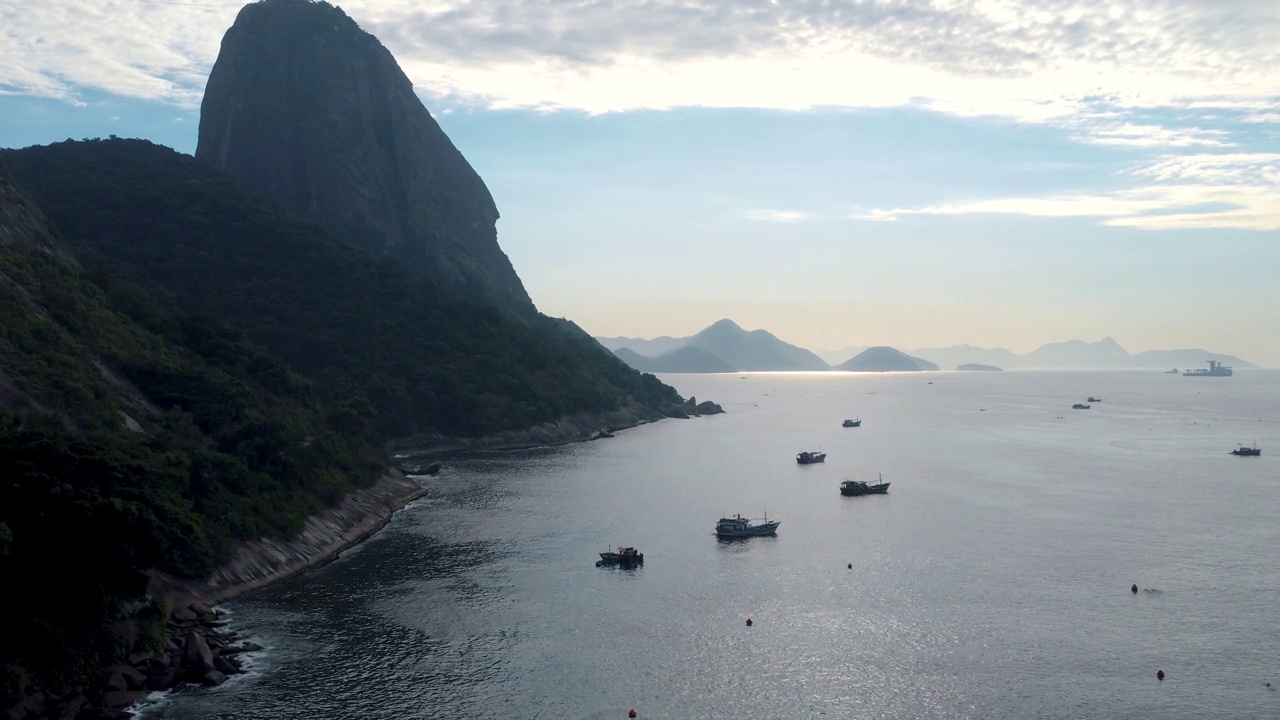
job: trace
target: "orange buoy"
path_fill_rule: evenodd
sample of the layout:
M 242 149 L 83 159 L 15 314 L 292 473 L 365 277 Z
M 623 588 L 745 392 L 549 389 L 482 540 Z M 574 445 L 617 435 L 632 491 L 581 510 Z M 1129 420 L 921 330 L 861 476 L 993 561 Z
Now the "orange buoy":
M 1131 587 L 1131 591 L 1134 595 L 1138 593 L 1138 587 L 1136 583 L 1134 583 Z
M 754 624 L 751 618 L 746 619 L 746 624 L 749 628 L 750 627 Z
M 636 718 L 637 716 L 637 711 L 633 708 L 632 707 L 629 711 L 628 716 L 630 718 Z
M 1165 673 L 1162 669 L 1158 669 L 1157 673 L 1156 674 L 1158 680 L 1162 682 L 1163 681 L 1165 677 Z

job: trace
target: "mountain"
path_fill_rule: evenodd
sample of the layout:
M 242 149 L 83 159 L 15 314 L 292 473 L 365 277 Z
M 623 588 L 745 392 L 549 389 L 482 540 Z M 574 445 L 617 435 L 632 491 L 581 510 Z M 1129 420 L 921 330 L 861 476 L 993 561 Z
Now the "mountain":
M 1047 344 L 1021 356 L 1022 367 L 1047 368 L 1096 367 L 1121 367 L 1129 365 L 1130 356 L 1117 342 L 1109 337 L 1093 343 L 1087 343 L 1079 339 Z
M 697 347 L 686 346 L 653 358 L 643 356 L 627 348 L 620 348 L 613 353 L 636 370 L 653 373 L 724 373 L 734 371 L 726 362 L 713 354 Z
M 956 367 L 956 371 L 985 371 L 989 372 L 994 371 L 1002 371 L 1002 368 L 996 366 L 973 363 L 965 363 Z
M 764 330 L 746 331 L 731 320 L 722 319 L 689 338 L 685 345 L 703 350 L 721 359 L 734 371 L 793 371 L 830 370 L 829 365 L 809 351 L 784 342 Z
M 573 414 L 639 406 L 655 418 L 680 399 L 674 390 L 627 367 L 574 325 L 534 312 L 518 319 L 488 303 L 454 295 L 429 278 L 416 277 L 391 258 L 380 259 L 339 242 L 321 228 L 282 209 L 193 158 L 142 140 L 67 142 L 0 153 L 0 161 L 6 162 L 63 232 L 67 242 L 87 269 L 141 286 L 175 312 L 217 316 L 311 381 L 322 400 L 359 406 L 384 441 L 424 433 L 474 436 L 529 427 Z
M 1256 368 L 1257 366 L 1236 356 L 1210 352 L 1202 349 L 1176 349 L 1172 350 L 1154 350 L 1137 353 L 1130 358 L 1130 366 L 1141 368 L 1203 368 L 1210 359 L 1216 360 L 1230 367 L 1237 368 Z
M 842 371 L 867 372 L 922 371 L 935 371 L 939 369 L 937 365 L 922 359 L 913 357 L 893 348 L 885 346 L 870 347 L 858 355 L 835 368 Z
M 335 237 L 375 254 L 391 256 L 415 273 L 435 278 L 449 290 L 526 311 L 533 306 L 510 262 L 498 245 L 495 223 L 500 215 L 486 186 L 413 92 L 412 84 L 387 49 L 338 8 L 328 3 L 299 0 L 263 0 L 245 5 L 224 37 L 202 101 L 196 157 L 300 214 L 325 225 Z
M 0 625 L 0 706 L 9 707 L 25 682 L 52 688 L 99 683 L 105 669 L 132 651 L 152 650 L 164 639 L 165 608 L 143 596 L 147 570 L 158 569 L 179 577 L 201 577 L 227 558 L 237 541 L 298 534 L 306 518 L 352 489 L 367 486 L 389 469 L 381 443 L 348 407 L 322 405 L 306 381 L 237 330 L 214 317 L 168 311 L 141 287 L 85 270 L 33 199 L 0 167 L 0 377 L 0 577 L 22 592 L 8 592 Z
M 1003 348 L 986 349 L 969 345 L 962 345 L 942 348 L 921 348 L 909 351 L 913 355 L 930 361 L 944 368 L 954 368 L 964 364 L 982 364 L 1003 367 L 1015 367 L 1020 363 L 1019 356 Z
M 852 358 L 863 351 L 869 346 L 855 345 L 832 350 L 826 349 L 814 351 L 819 357 L 832 366 L 836 366 Z
M 616 337 L 596 337 L 598 341 L 608 349 L 615 352 L 621 349 L 626 349 L 644 357 L 655 358 L 683 347 L 689 338 L 675 338 L 667 336 L 662 336 L 649 340 L 638 338 Z
M 829 370 L 830 366 L 814 353 L 782 341 L 765 330 L 746 331 L 729 319 L 722 319 L 692 336 L 684 338 L 661 337 L 650 340 L 631 338 L 595 338 L 634 368 L 647 372 L 724 372 L 747 371 L 798 371 Z
M 962 364 L 974 363 L 998 366 L 1004 368 L 1139 368 L 1202 367 L 1208 359 L 1218 360 L 1232 367 L 1249 368 L 1256 366 L 1238 357 L 1196 349 L 1146 351 L 1131 355 L 1110 337 L 1093 343 L 1076 340 L 1046 344 L 1034 351 L 1019 355 L 1002 348 L 989 349 L 965 345 L 942 348 L 923 348 L 911 351 L 915 355 L 934 362 L 943 367 L 956 367 Z

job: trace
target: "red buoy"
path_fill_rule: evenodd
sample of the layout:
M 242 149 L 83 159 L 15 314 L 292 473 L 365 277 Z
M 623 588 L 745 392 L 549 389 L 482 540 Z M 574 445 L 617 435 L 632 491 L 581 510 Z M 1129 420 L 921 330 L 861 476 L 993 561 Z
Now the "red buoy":
M 632 707 L 629 711 L 628 716 L 630 718 L 636 718 L 637 716 L 637 711 L 633 708 Z
M 1136 583 L 1134 583 L 1131 587 L 1131 591 L 1134 595 L 1138 593 L 1138 587 Z
M 746 624 L 749 628 L 750 627 L 754 624 L 751 618 L 746 619 Z
M 1158 680 L 1162 682 L 1165 677 L 1165 673 L 1162 669 L 1158 669 L 1157 673 L 1156 674 Z

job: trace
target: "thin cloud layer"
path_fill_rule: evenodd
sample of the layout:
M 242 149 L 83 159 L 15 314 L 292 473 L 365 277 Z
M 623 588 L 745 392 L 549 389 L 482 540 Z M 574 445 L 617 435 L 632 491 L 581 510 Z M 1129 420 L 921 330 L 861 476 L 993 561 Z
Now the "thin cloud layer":
M 878 106 L 914 103 L 967 114 L 996 114 L 1034 120 L 1071 115 L 1083 98 L 1106 92 L 1138 106 L 1208 98 L 1268 98 L 1265 109 L 1276 110 L 1280 79 L 1274 70 L 1280 60 L 1280 4 L 1262 1 L 1221 3 L 1216 0 L 795 0 L 647 0 L 609 3 L 592 0 L 355 0 L 342 4 L 349 14 L 388 45 L 419 85 L 435 93 L 497 107 L 575 108 L 593 112 L 692 105 L 793 108 L 820 105 Z M 0 88 L 9 92 L 73 98 L 77 87 L 189 103 L 198 98 L 222 33 L 239 10 L 239 3 L 64 0 L 0 7 L 5 41 L 0 52 Z
M 694 106 L 801 109 L 818 106 L 922 108 L 959 116 L 997 116 L 1052 126 L 1077 142 L 1159 157 L 1133 175 L 1131 189 L 1103 194 L 984 200 L 963 204 L 873 211 L 863 218 L 891 219 L 911 214 L 1013 213 L 1054 217 L 1097 216 L 1106 224 L 1148 228 L 1209 227 L 1280 228 L 1274 162 L 1256 149 L 1280 138 L 1280 3 L 1263 0 L 765 0 L 484 0 L 352 0 L 341 5 L 363 27 L 380 38 L 440 113 L 459 107 L 570 109 L 595 113 Z M 89 90 L 196 106 L 223 34 L 241 8 L 239 1 L 61 0 L 55 3 L 0 4 L 0 92 L 80 101 Z M 804 212 L 760 210 L 751 219 L 788 222 L 810 219 Z
M 1170 156 L 1131 172 L 1133 177 L 1149 184 L 1104 194 L 1081 194 L 989 199 L 963 203 L 950 203 L 912 209 L 878 209 L 857 217 L 867 220 L 889 221 L 912 215 L 938 215 L 1006 214 L 1055 218 L 1076 217 L 1096 217 L 1105 225 L 1156 230 L 1216 228 L 1226 229 L 1280 230 L 1280 153 Z

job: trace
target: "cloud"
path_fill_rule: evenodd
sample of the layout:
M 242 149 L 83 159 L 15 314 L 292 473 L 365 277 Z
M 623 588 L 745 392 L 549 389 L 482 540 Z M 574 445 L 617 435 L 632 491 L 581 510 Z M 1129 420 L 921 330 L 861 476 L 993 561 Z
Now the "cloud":
M 1059 122 L 1089 143 L 1160 147 L 1225 147 L 1232 141 L 1217 127 L 1173 127 L 1131 120 L 1134 108 L 1211 106 L 1266 119 L 1280 111 L 1280 3 L 1203 0 L 702 0 L 351 0 L 342 7 L 391 49 L 418 87 L 446 105 L 583 110 L 591 113 L 685 106 L 785 108 L 915 106 L 965 116 L 996 115 L 1028 122 Z M 7 3 L 0 7 L 0 92 L 73 99 L 81 87 L 196 106 L 223 32 L 241 7 L 235 2 L 141 2 L 137 0 L 61 0 L 55 3 Z M 1100 99 L 1119 116 L 1110 122 L 1095 116 Z
M 780 222 L 789 223 L 807 220 L 811 218 L 810 214 L 794 211 L 764 210 L 751 210 L 742 215 L 747 219 L 761 221 Z
M 998 198 L 936 205 L 912 209 L 877 209 L 856 217 L 863 220 L 884 221 L 915 215 L 939 215 L 1004 214 L 1055 218 L 1078 217 L 1098 217 L 1104 225 L 1155 230 L 1219 228 L 1268 231 L 1280 229 L 1280 154 L 1272 153 L 1172 155 L 1132 171 L 1128 175 L 1150 184 L 1101 194 L 1074 194 L 1039 197 Z

